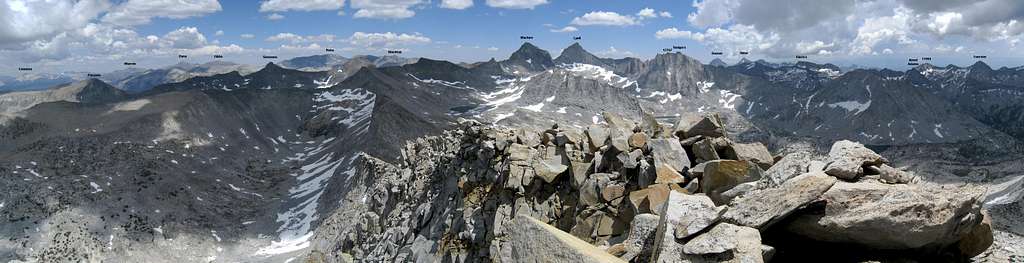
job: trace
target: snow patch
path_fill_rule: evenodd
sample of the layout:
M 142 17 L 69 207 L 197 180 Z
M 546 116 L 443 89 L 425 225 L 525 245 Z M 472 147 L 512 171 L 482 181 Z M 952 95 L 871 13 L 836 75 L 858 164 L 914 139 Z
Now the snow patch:
M 852 112 L 855 116 L 861 113 L 870 107 L 872 102 L 873 101 L 869 100 L 863 103 L 856 101 L 847 101 L 839 102 L 828 104 L 829 108 L 841 108 L 845 109 L 848 114 Z

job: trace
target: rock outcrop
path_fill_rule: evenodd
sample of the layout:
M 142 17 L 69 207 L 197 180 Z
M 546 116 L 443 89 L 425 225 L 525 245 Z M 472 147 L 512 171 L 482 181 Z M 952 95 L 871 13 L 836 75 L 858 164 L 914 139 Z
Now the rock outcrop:
M 649 118 L 642 127 L 612 113 L 604 113 L 606 125 L 593 125 L 582 130 L 554 127 L 542 131 L 497 127 L 472 121 L 462 121 L 457 129 L 406 144 L 400 164 L 392 164 L 364 155 L 352 182 L 362 184 L 346 196 L 347 208 L 328 217 L 312 239 L 310 257 L 336 263 L 349 255 L 356 261 L 477 261 L 652 262 L 764 262 L 776 258 L 795 261 L 811 260 L 811 254 L 783 241 L 800 238 L 806 245 L 856 253 L 857 249 L 881 250 L 901 258 L 931 259 L 942 256 L 961 260 L 978 254 L 991 244 L 992 229 L 982 212 L 981 195 L 969 188 L 941 188 L 917 184 L 913 175 L 887 165 L 886 159 L 859 144 L 847 141 L 837 142 L 827 158 L 807 152 L 786 155 L 777 161 L 763 143 L 731 141 L 716 115 L 702 116 L 686 115 L 671 129 Z M 864 255 L 834 260 L 885 260 L 884 256 Z

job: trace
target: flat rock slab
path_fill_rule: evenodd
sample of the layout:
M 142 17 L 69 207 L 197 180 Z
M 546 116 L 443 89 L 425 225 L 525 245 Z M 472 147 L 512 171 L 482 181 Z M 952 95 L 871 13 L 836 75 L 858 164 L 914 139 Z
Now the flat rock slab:
M 823 212 L 794 215 L 794 221 L 785 226 L 787 231 L 820 241 L 859 244 L 868 248 L 881 249 L 912 249 L 930 246 L 944 246 L 956 242 L 981 223 L 983 217 L 981 213 L 981 191 L 973 188 L 945 188 L 898 184 L 893 185 L 876 182 L 849 183 L 840 181 L 836 183 L 820 197 L 826 204 Z
M 626 262 L 588 243 L 545 223 L 525 215 L 518 215 L 515 220 L 506 245 L 510 246 L 510 253 L 501 261 L 508 262 Z
M 798 176 L 776 188 L 770 188 L 753 191 L 733 201 L 729 208 L 723 215 L 723 221 L 764 230 L 797 210 L 815 201 L 836 183 L 837 179 L 819 171 Z
M 706 195 L 690 195 L 672 191 L 660 212 L 661 216 L 656 233 L 654 248 L 654 259 L 659 262 L 676 262 L 683 258 L 682 251 L 682 240 L 693 235 L 710 226 L 717 221 L 722 210 L 716 206 Z

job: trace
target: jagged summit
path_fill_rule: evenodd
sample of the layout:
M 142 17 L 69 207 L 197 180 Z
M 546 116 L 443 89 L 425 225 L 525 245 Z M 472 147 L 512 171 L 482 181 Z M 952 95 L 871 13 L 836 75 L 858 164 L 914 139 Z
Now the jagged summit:
M 519 66 L 531 71 L 541 71 L 554 66 L 555 64 L 552 59 L 550 53 L 526 41 L 519 49 L 510 55 L 509 59 L 505 61 L 505 62 L 515 66 Z

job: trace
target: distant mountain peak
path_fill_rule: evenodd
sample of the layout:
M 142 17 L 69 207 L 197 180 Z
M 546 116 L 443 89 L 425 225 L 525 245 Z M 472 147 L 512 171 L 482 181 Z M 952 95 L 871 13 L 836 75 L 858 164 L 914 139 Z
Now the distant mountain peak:
M 595 65 L 602 65 L 607 64 L 604 59 L 600 58 L 584 49 L 579 43 L 573 43 L 573 44 L 564 49 L 558 57 L 553 61 L 557 64 L 568 64 L 579 63 Z
M 708 65 L 722 67 L 726 67 L 728 64 L 718 58 L 716 58 L 714 59 L 708 63 Z
M 544 50 L 539 48 L 528 42 L 525 42 L 522 46 L 509 57 L 508 62 L 522 66 L 530 70 L 535 71 L 545 70 L 546 69 L 554 66 L 550 53 Z
M 992 70 L 992 68 L 988 65 L 982 61 L 978 61 L 976 62 L 970 66 L 971 69 L 988 70 Z

